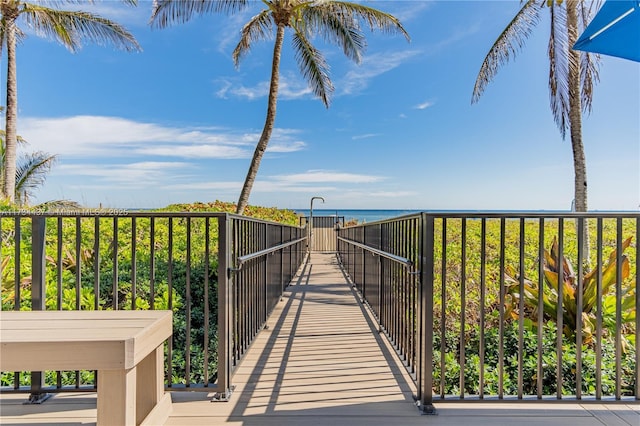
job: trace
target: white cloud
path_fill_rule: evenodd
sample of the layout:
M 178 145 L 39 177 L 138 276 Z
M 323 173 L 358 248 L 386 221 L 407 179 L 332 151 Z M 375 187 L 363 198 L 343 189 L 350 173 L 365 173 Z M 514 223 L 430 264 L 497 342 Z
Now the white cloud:
M 310 170 L 304 173 L 285 175 L 281 175 L 271 176 L 270 178 L 276 181 L 302 184 L 307 183 L 372 183 L 382 181 L 386 177 L 349 173 L 325 170 Z
M 125 164 L 97 164 L 93 163 L 77 164 L 63 164 L 55 169 L 55 174 L 59 176 L 69 176 L 89 178 L 85 183 L 96 183 L 88 181 L 92 178 L 109 184 L 127 185 L 127 187 L 144 187 L 152 184 L 156 185 L 166 183 L 167 178 L 171 175 L 173 179 L 177 178 L 175 174 L 176 170 L 184 170 L 193 166 L 188 163 L 180 162 L 137 162 Z M 77 186 L 84 187 L 81 181 L 74 184 Z
M 425 53 L 430 54 L 435 54 L 440 52 L 461 41 L 473 36 L 478 33 L 482 30 L 482 26 L 477 23 L 473 25 L 461 28 L 459 27 L 453 30 L 448 37 L 432 45 L 427 48 Z
M 270 81 L 262 81 L 257 83 L 252 86 L 246 86 L 238 82 L 237 78 L 223 78 L 215 81 L 220 87 L 216 92 L 216 96 L 223 99 L 231 97 L 242 98 L 249 100 L 254 100 L 267 97 L 269 92 L 270 85 Z M 309 98 L 313 96 L 313 93 L 306 82 L 294 72 L 283 72 L 280 76 L 278 91 L 278 99 L 291 100 Z
M 188 191 L 215 190 L 227 190 L 237 192 L 239 192 L 242 187 L 243 182 L 237 181 L 215 181 L 213 182 L 200 182 L 192 183 L 176 184 L 166 185 L 165 188 L 169 190 Z
M 423 110 L 432 107 L 435 103 L 430 101 L 426 101 L 424 102 L 419 104 L 414 107 L 416 109 Z
M 250 154 L 249 150 L 226 146 L 206 145 L 177 146 L 167 144 L 162 146 L 158 146 L 141 148 L 135 150 L 136 153 L 144 155 L 163 156 L 186 158 L 206 158 L 229 159 L 248 158 Z
M 139 122 L 118 117 L 92 116 L 75 116 L 59 118 L 21 118 L 19 132 L 30 144 L 31 148 L 57 154 L 61 157 L 85 157 L 98 156 L 102 158 L 131 156 L 132 154 L 145 155 L 168 156 L 182 158 L 210 158 L 226 159 L 249 158 L 259 138 L 259 133 L 216 127 L 172 127 L 159 124 Z M 295 129 L 274 129 L 271 140 L 269 151 L 282 153 L 302 150 L 306 145 L 304 141 L 299 140 L 299 131 Z
M 347 73 L 341 81 L 336 85 L 342 95 L 358 93 L 367 87 L 372 79 L 398 67 L 408 60 L 421 53 L 419 50 L 408 50 L 397 52 L 381 52 L 374 54 L 365 56 L 360 65 L 355 65 L 353 69 Z
M 352 140 L 358 140 L 371 138 L 379 136 L 379 134 L 369 133 L 371 134 L 365 134 L 352 136 Z
M 403 8 L 397 11 L 391 11 L 391 13 L 403 23 L 425 16 L 422 13 L 426 10 L 430 9 L 434 3 L 433 1 L 408 1 L 406 2 L 395 2 L 392 4 L 399 4 L 403 6 Z
M 286 192 L 291 193 L 307 193 L 311 192 L 315 193 L 320 192 L 330 192 L 338 190 L 338 188 L 331 186 L 307 185 L 299 183 L 293 182 L 263 181 L 256 181 L 253 192 L 257 193 L 264 192 L 271 192 L 282 193 Z

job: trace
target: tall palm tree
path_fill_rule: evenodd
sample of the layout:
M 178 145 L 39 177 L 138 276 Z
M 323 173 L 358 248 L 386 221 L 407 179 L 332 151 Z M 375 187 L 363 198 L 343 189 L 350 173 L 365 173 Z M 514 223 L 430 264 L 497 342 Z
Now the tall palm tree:
M 7 53 L 7 83 L 6 134 L 6 146 L 2 193 L 12 203 L 15 199 L 16 188 L 17 98 L 16 48 L 18 39 L 24 36 L 17 25 L 20 19 L 37 34 L 57 40 L 71 51 L 74 52 L 80 48 L 84 40 L 100 44 L 109 43 L 127 51 L 140 50 L 140 46 L 132 35 L 119 24 L 91 13 L 80 11 L 66 11 L 46 6 L 44 1 L 0 0 L 0 49 L 6 45 Z M 55 5 L 65 3 L 80 3 L 74 0 L 46 2 Z M 138 0 L 125 0 L 134 6 Z M 90 4 L 93 0 L 87 0 Z
M 239 42 L 231 55 L 236 66 L 249 51 L 253 42 L 269 39 L 275 30 L 275 37 L 266 117 L 262 133 L 256 147 L 237 205 L 237 213 L 242 214 L 248 202 L 251 190 L 274 127 L 279 83 L 280 58 L 286 29 L 292 30 L 292 44 L 300 71 L 317 97 L 328 107 L 334 89 L 329 74 L 329 68 L 321 52 L 312 45 L 312 36 L 319 35 L 340 47 L 348 58 L 358 63 L 366 46 L 366 40 L 359 22 L 364 22 L 372 30 L 379 29 L 385 32 L 403 34 L 409 41 L 409 36 L 397 18 L 390 14 L 356 3 L 328 0 L 262 0 L 266 7 L 248 21 L 242 29 Z M 244 0 L 154 0 L 151 24 L 161 28 L 175 22 L 186 22 L 197 14 L 225 12 L 234 13 L 247 7 L 250 1 Z
M 573 154 L 574 172 L 574 199 L 576 211 L 587 212 L 587 185 L 586 162 L 582 137 L 582 113 L 591 111 L 593 88 L 598 79 L 599 56 L 571 49 L 578 37 L 580 29 L 584 28 L 591 15 L 592 9 L 597 8 L 600 1 L 564 0 L 526 0 L 516 15 L 503 31 L 490 49 L 479 71 L 472 96 L 472 103 L 478 102 L 488 83 L 493 79 L 501 65 L 507 63 L 511 57 L 516 55 L 539 22 L 544 9 L 548 9 L 551 17 L 551 27 L 548 50 L 550 68 L 549 75 L 550 103 L 555 120 L 563 138 L 569 130 Z

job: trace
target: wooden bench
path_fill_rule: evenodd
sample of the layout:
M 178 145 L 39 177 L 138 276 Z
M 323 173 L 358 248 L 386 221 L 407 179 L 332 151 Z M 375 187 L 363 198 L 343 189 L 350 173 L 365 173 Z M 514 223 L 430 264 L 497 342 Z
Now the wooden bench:
M 171 410 L 171 395 L 164 392 L 164 357 L 163 344 L 172 334 L 172 311 L 2 311 L 0 315 L 0 371 L 38 371 L 97 370 L 97 425 L 122 425 L 161 424 L 165 422 Z

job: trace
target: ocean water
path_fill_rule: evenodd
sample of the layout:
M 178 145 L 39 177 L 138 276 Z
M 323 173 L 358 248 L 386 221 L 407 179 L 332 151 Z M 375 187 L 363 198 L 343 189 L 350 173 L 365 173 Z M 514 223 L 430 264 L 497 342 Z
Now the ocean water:
M 313 211 L 314 216 L 333 216 L 344 217 L 345 221 L 357 220 L 359 222 L 369 223 L 377 221 L 421 212 L 423 210 L 382 210 L 351 209 L 343 210 L 321 209 L 314 208 Z M 295 212 L 304 216 L 309 216 L 309 209 L 294 209 Z

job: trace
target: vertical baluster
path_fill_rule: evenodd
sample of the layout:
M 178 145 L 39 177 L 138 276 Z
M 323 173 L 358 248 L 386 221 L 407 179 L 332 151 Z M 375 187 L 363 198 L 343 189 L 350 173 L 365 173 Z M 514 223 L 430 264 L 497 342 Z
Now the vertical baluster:
M 519 224 L 519 288 L 518 321 L 518 372 L 517 387 L 518 399 L 523 399 L 523 375 L 524 353 L 524 296 L 525 274 L 525 219 L 520 217 Z
M 615 400 L 621 400 L 622 374 L 621 366 L 622 348 L 622 268 L 623 252 L 622 241 L 623 237 L 622 232 L 622 217 L 617 217 L 616 230 L 617 230 L 616 237 L 616 322 L 615 345 L 615 352 L 616 364 L 615 368 L 616 374 Z
M 56 282 L 57 286 L 57 310 L 62 310 L 62 305 L 63 301 L 62 296 L 63 292 L 62 285 L 63 259 L 62 260 L 63 246 L 62 221 L 62 218 L 60 215 L 57 219 L 57 244 L 56 248 L 57 272 Z
M 539 225 L 538 252 L 538 260 L 537 264 L 538 268 L 538 300 L 537 319 L 538 323 L 537 332 L 537 398 L 542 400 L 543 390 L 543 353 L 544 309 L 542 308 L 544 305 L 544 260 L 545 222 L 544 218 L 539 218 Z
M 136 310 L 137 288 L 136 257 L 137 239 L 137 225 L 136 218 L 135 216 L 131 218 L 131 284 L 131 310 Z
M 635 240 L 636 275 L 635 280 L 635 307 L 636 311 L 635 324 L 635 332 L 636 336 L 635 343 L 635 399 L 640 401 L 640 339 L 636 338 L 640 330 L 640 315 L 637 314 L 640 312 L 640 218 L 637 218 L 635 222 L 636 233 Z
M 76 216 L 75 243 L 75 282 L 75 310 L 81 310 L 81 278 L 82 260 L 81 233 L 82 235 L 81 226 L 81 216 Z M 81 384 L 81 376 L 80 371 L 75 371 L 75 388 L 78 389 Z
M 557 391 L 556 393 L 557 399 L 562 399 L 563 387 L 563 350 L 562 346 L 563 342 L 563 311 L 564 313 L 563 298 L 564 285 L 563 278 L 564 240 L 564 218 L 560 217 L 558 220 L 558 262 L 559 262 L 557 298 L 556 323 L 557 326 L 556 331 L 557 335 L 556 348 L 557 363 L 556 368 L 556 381 Z
M 466 327 L 466 250 L 466 233 L 467 223 L 466 218 L 462 218 L 461 231 L 461 270 L 460 297 L 461 301 L 460 318 L 460 362 L 459 360 L 460 370 L 459 384 L 460 388 L 460 398 L 464 400 L 465 394 L 466 382 L 465 378 L 466 360 L 466 339 L 465 335 Z
M 93 257 L 94 265 L 93 263 L 94 287 L 94 310 L 99 310 L 100 306 L 100 238 L 100 217 L 95 215 L 94 220 L 94 250 Z
M 583 291 L 584 285 L 583 281 L 584 255 L 585 217 L 579 217 L 576 222 L 577 226 L 577 242 L 578 246 L 577 265 L 577 274 L 576 278 L 577 282 L 576 309 L 576 338 L 576 368 L 575 372 L 576 390 L 576 399 L 580 400 L 582 397 L 582 344 L 583 340 L 582 331 Z
M 21 224 L 20 225 L 21 219 L 19 216 L 16 216 L 14 220 L 14 266 L 15 266 L 14 273 L 14 310 L 19 311 L 21 307 L 21 288 L 20 284 L 21 280 Z
M 62 232 L 62 218 L 60 215 L 57 219 L 57 223 L 56 260 L 57 264 L 56 273 L 56 287 L 57 291 L 56 308 L 58 310 L 62 310 L 62 305 L 63 301 L 62 296 L 63 292 L 62 285 L 62 274 L 63 270 L 62 257 L 63 237 Z M 56 386 L 58 389 L 62 387 L 62 375 L 61 371 L 56 371 Z
M 191 311 L 192 307 L 191 284 L 191 217 L 186 217 L 186 253 L 185 292 L 186 326 L 185 359 L 185 377 L 186 387 L 190 387 L 191 383 Z
M 81 280 L 82 258 L 81 235 L 82 234 L 81 227 L 81 220 L 80 216 L 76 216 L 75 243 L 75 307 L 76 311 L 81 309 Z
M 118 291 L 118 275 L 119 271 L 118 262 L 118 250 L 119 246 L 118 227 L 118 219 L 116 215 L 113 219 L 113 248 L 112 253 L 113 259 L 113 278 L 112 287 L 113 307 L 114 311 L 119 309 Z
M 480 257 L 481 261 L 480 268 L 480 307 L 479 311 L 480 319 L 479 360 L 480 364 L 479 379 L 479 396 L 482 400 L 484 396 L 485 379 L 484 381 L 485 359 L 485 321 L 486 275 L 486 218 L 481 218 L 481 248 Z
M 499 399 L 503 399 L 504 395 L 504 334 L 505 312 L 505 278 L 504 276 L 505 264 L 506 220 L 503 216 L 500 220 L 500 225 L 499 266 L 500 273 L 499 282 L 499 333 L 498 356 L 498 369 L 499 373 L 498 392 Z
M 596 344 L 595 348 L 596 352 L 596 399 L 601 401 L 602 395 L 602 340 L 603 310 L 602 302 L 603 294 L 602 284 L 603 276 L 603 266 L 602 262 L 603 252 L 603 220 L 600 216 L 597 220 L 597 253 L 596 266 L 597 270 L 596 293 Z
M 155 243 L 155 218 L 156 217 L 152 216 L 149 218 L 150 222 L 150 275 L 149 279 L 150 281 L 150 292 L 149 301 L 151 310 L 155 309 L 155 272 L 156 267 L 155 258 L 156 255 L 155 250 L 156 250 Z
M 167 276 L 168 298 L 168 309 L 173 311 L 173 217 L 169 217 L 167 225 L 168 229 L 167 258 L 168 267 Z M 168 339 L 167 346 L 168 369 L 167 373 L 169 380 L 169 387 L 171 387 L 173 383 L 173 346 L 174 336 Z
M 447 222 L 448 218 L 444 217 L 442 219 L 442 240 L 441 279 L 441 305 L 440 332 L 441 336 L 440 359 L 440 395 L 443 400 L 445 398 L 446 358 L 446 339 L 447 299 Z
M 204 370 L 203 372 L 204 378 L 204 386 L 208 387 L 210 382 L 209 377 L 209 328 L 210 316 L 209 293 L 210 256 L 210 219 L 208 215 L 204 220 L 205 222 L 205 241 L 204 264 L 204 287 L 203 291 L 204 317 L 203 353 Z
M 21 278 L 21 230 L 20 217 L 16 216 L 14 220 L 14 293 L 14 310 L 19 311 L 21 307 L 21 288 L 20 284 Z M 20 372 L 14 372 L 14 389 L 18 389 L 20 386 Z

